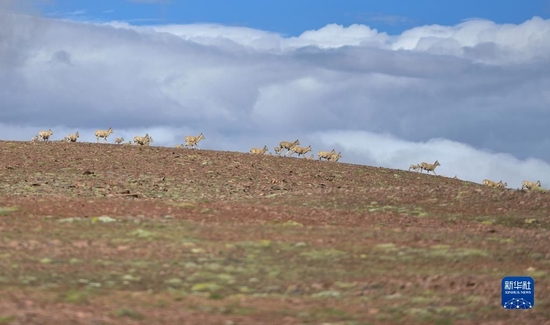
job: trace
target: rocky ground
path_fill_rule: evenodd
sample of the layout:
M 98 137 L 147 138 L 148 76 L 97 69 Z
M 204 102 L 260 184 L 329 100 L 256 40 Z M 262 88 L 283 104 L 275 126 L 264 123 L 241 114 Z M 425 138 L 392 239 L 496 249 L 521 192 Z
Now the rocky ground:
M 497 189 L 445 177 L 384 168 L 245 153 L 87 143 L 30 143 L 1 141 L 0 150 L 0 324 L 550 324 L 550 195 L 544 191 L 529 192 L 511 189 Z M 528 311 L 506 311 L 500 305 L 500 280 L 506 275 L 530 275 L 536 280 L 535 308 Z

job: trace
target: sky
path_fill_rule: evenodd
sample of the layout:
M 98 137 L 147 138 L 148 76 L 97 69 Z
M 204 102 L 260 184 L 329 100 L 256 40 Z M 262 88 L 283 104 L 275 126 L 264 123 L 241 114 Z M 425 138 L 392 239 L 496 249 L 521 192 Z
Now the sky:
M 358 0 L 217 0 L 90 0 L 43 0 L 37 8 L 48 17 L 102 22 L 115 20 L 128 22 L 135 25 L 152 24 L 179 24 L 212 23 L 234 26 L 240 26 L 275 32 L 285 36 L 297 36 L 307 30 L 318 29 L 332 23 L 344 25 L 363 24 L 392 35 L 398 34 L 407 29 L 418 26 L 435 24 L 446 25 L 455 25 L 466 19 L 479 18 L 491 20 L 497 23 L 511 23 L 518 24 L 535 16 L 548 17 L 550 13 L 550 0 L 531 0 L 527 1 L 509 0 L 500 0 L 496 9 L 494 0 L 472 0 L 452 1 L 430 0 L 390 0 L 386 1 Z
M 80 141 L 95 141 L 94 130 L 113 128 L 111 143 L 117 137 L 131 138 L 148 133 L 154 138 L 152 145 L 172 147 L 183 142 L 186 135 L 204 134 L 200 148 L 247 152 L 251 147 L 276 146 L 279 142 L 299 140 L 304 147 L 311 145 L 314 152 L 333 149 L 343 152 L 340 162 L 404 169 L 415 163 L 440 161 L 436 173 L 481 183 L 485 178 L 506 181 L 511 188 L 521 187 L 521 180 L 541 181 L 544 187 L 550 187 L 550 1 L 500 1 L 496 9 L 494 1 L 465 1 L 448 3 L 440 1 L 285 1 L 224 1 L 112 0 L 108 1 L 0 0 L 0 140 L 29 140 L 40 130 L 52 129 L 56 140 L 79 130 Z

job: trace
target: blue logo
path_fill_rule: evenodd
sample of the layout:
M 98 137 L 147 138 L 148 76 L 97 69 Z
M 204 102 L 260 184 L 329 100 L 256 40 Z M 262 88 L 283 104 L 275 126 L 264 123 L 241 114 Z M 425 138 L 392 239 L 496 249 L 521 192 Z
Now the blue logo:
M 534 290 L 535 284 L 532 277 L 524 276 L 509 276 L 503 278 L 501 284 L 502 292 L 501 290 L 502 303 L 503 309 L 532 309 L 534 306 Z

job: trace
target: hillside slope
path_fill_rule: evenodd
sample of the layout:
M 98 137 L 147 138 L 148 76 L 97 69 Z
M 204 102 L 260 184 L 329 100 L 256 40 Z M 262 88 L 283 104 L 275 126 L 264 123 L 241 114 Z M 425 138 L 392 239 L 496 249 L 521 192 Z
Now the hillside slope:
M 135 197 L 142 199 L 159 199 L 192 202 L 240 202 L 299 205 L 320 208 L 326 207 L 362 211 L 373 202 L 378 206 L 390 206 L 401 207 L 403 215 L 415 215 L 414 209 L 451 217 L 463 215 L 467 218 L 473 216 L 495 217 L 506 215 L 520 219 L 542 217 L 549 214 L 550 195 L 541 192 L 495 189 L 468 182 L 440 176 L 376 167 L 265 155 L 259 156 L 245 153 L 85 143 L 44 143 L 0 142 L 2 157 L 0 164 L 0 196 L 16 196 L 41 197 L 62 196 L 70 198 Z M 548 218 L 541 218 L 532 226 L 548 228 Z
M 257 324 L 349 323 L 406 324 L 441 323 L 474 324 L 507 321 L 547 324 L 550 317 L 550 298 L 537 294 L 536 308 L 528 313 L 502 313 L 499 282 L 504 275 L 532 275 L 537 283 L 536 292 L 549 292 L 550 197 L 548 193 L 488 188 L 474 183 L 421 173 L 366 166 L 229 152 L 87 143 L 31 143 L 0 141 L 0 281 L 8 294 L 0 296 L 0 323 L 28 323 L 38 314 L 44 325 L 69 320 L 76 324 L 156 324 L 182 322 Z

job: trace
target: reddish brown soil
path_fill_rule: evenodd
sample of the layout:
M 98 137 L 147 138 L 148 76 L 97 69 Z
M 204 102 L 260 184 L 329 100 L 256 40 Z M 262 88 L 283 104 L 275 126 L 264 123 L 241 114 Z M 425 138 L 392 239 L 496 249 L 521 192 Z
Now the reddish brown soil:
M 407 324 L 550 324 L 550 195 L 543 191 L 532 192 L 509 189 L 495 189 L 451 178 L 383 168 L 243 153 L 86 143 L 44 143 L 0 142 L 0 324 Z M 506 275 L 531 275 L 536 281 L 536 307 L 528 311 L 504 311 L 500 306 L 500 279 Z M 112 217 L 115 222 L 103 221 L 102 216 Z

